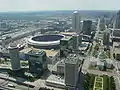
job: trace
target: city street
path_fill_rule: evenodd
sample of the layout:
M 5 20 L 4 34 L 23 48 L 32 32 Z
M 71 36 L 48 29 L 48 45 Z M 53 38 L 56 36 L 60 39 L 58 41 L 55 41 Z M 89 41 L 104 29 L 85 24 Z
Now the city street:
M 96 46 L 96 42 L 97 41 L 93 41 L 92 49 L 89 55 L 90 56 L 88 56 L 85 58 L 82 68 L 82 72 L 84 73 L 88 73 L 86 72 L 93 74 L 100 75 L 104 75 L 113 76 L 115 80 L 116 88 L 116 90 L 120 90 L 120 74 L 119 70 L 120 62 L 117 61 L 113 62 L 114 67 L 115 65 L 115 70 L 114 68 L 113 72 L 108 72 L 97 70 L 89 70 L 90 60 L 92 60 L 92 54 L 94 50 L 95 44 Z M 98 38 L 99 30 L 99 28 L 98 27 L 94 38 L 94 40 L 96 40 Z M 87 52 L 86 55 L 88 55 L 88 54 Z M 100 54 L 99 52 L 99 54 L 98 57 Z M 113 59 L 113 58 L 112 57 L 112 59 Z

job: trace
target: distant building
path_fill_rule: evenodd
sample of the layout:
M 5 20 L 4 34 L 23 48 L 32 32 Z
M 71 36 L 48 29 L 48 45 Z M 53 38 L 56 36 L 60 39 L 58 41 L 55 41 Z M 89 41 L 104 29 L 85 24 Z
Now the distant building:
M 82 42 L 79 48 L 80 51 L 86 51 L 87 50 L 89 46 L 89 42 Z
M 98 20 L 98 27 L 100 31 L 104 31 L 106 28 L 105 23 L 106 25 L 105 20 L 105 18 L 104 17 L 100 17 Z
M 74 11 L 72 15 L 73 15 L 72 18 L 72 30 L 76 32 L 80 32 L 81 31 L 80 20 L 81 22 L 80 18 L 79 11 Z
M 60 40 L 60 56 L 63 57 L 65 56 L 65 58 L 68 54 L 69 53 L 73 51 L 74 50 L 78 49 L 78 48 L 80 45 L 82 41 L 82 36 L 78 35 L 74 35 L 72 36 L 66 36 Z
M 4 23 L 0 23 L 0 28 L 7 28 L 7 24 L 3 22 Z
M 97 61 L 97 65 L 100 70 L 104 70 L 105 63 L 99 60 Z
M 120 11 L 118 11 L 115 19 L 115 24 L 114 22 L 115 26 L 114 24 L 114 29 L 120 29 Z
M 84 19 L 82 28 L 83 34 L 90 35 L 91 35 L 92 27 L 92 21 L 90 20 L 85 20 Z
M 109 45 L 110 43 L 110 33 L 108 32 L 104 32 L 103 39 L 103 45 Z
M 120 60 L 120 42 L 113 42 L 113 44 L 114 52 L 113 52 L 115 56 L 114 56 L 116 60 Z
M 82 41 L 82 36 L 80 35 L 74 35 L 72 36 L 73 42 L 73 49 L 76 49 L 81 45 Z
M 20 70 L 21 68 L 20 64 L 19 51 L 18 47 L 15 45 L 11 45 L 7 48 L 9 49 L 9 53 L 11 61 L 11 64 L 12 70 Z
M 60 56 L 66 56 L 68 54 L 68 50 L 71 49 L 73 49 L 73 41 L 72 36 L 66 36 L 60 40 Z
M 112 38 L 113 42 L 120 42 L 120 29 L 114 29 L 113 31 Z
M 111 60 L 107 59 L 105 63 L 105 66 L 108 68 L 112 68 L 113 66 L 113 60 Z
M 108 59 L 102 61 L 98 59 L 94 58 L 94 59 L 90 61 L 90 65 L 94 67 L 98 66 L 97 67 L 101 70 L 104 70 L 105 67 L 111 69 L 113 66 L 113 61 Z
M 64 36 L 66 37 L 61 40 L 65 40 L 65 38 L 70 37 L 73 39 L 71 40 L 72 42 L 73 43 L 69 44 L 70 48 L 76 49 L 81 43 L 82 41 L 82 35 L 78 35 L 77 33 L 73 32 L 61 32 L 61 34 L 66 35 Z
M 97 65 L 97 60 L 95 59 L 90 61 L 90 65 L 94 67 Z
M 45 51 L 39 50 L 30 50 L 32 51 L 28 52 L 27 57 L 28 55 L 29 68 L 30 72 L 40 74 L 43 72 L 45 72 L 43 71 L 47 69 L 47 57 Z

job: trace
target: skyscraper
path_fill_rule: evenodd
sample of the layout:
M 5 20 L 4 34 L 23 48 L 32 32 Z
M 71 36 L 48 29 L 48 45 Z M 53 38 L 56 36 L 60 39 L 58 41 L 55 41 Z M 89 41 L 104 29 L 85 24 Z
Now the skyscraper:
M 104 17 L 100 17 L 98 20 L 98 26 L 100 31 L 103 31 L 107 28 L 105 26 L 106 22 Z
M 114 25 L 115 23 L 114 28 L 115 29 L 120 29 L 120 9 L 117 13 L 115 21 Z
M 65 74 L 64 72 L 65 78 L 65 83 L 67 87 L 76 87 L 78 79 L 79 75 L 78 77 L 79 73 L 79 69 L 80 61 L 78 57 L 77 58 L 76 54 L 70 54 L 66 60 L 65 61 Z M 77 90 L 75 89 L 70 89 L 73 90 Z
M 15 45 L 11 45 L 7 48 L 9 49 L 9 53 L 11 61 L 11 66 L 12 70 L 16 70 L 14 71 L 19 70 L 21 69 L 20 63 L 19 52 L 19 51 L 18 47 Z
M 83 23 L 83 28 L 82 26 L 83 33 L 87 35 L 91 35 L 92 23 L 92 21 L 90 20 L 84 20 Z
M 80 20 L 80 16 L 78 11 L 74 11 L 72 15 L 73 15 L 72 18 L 72 30 L 76 32 L 80 32 L 81 31 Z
M 110 33 L 106 31 L 105 33 L 104 31 L 103 40 L 103 44 L 105 45 L 109 45 L 110 41 L 109 42 L 110 38 Z
M 47 61 L 46 52 L 38 49 L 34 49 L 29 52 L 27 54 L 29 64 L 29 68 L 30 72 L 38 74 L 42 74 L 43 71 L 47 70 Z

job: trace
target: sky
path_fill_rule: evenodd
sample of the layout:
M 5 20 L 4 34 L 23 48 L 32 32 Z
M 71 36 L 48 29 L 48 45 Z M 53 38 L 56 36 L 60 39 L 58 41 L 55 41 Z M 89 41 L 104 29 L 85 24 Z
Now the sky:
M 33 11 L 48 10 L 79 10 L 77 9 L 82 10 L 119 10 L 120 8 L 120 0 L 0 0 L 0 12 L 17 11 Z

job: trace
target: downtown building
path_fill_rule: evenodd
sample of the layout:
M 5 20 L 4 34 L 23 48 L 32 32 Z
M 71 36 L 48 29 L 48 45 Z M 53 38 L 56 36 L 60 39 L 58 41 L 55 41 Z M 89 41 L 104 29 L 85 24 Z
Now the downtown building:
M 34 49 L 30 51 L 27 53 L 27 56 L 29 65 L 29 69 L 31 73 L 41 74 L 40 75 L 44 72 L 44 71 L 48 69 L 47 64 L 47 59 L 46 52 L 45 51 L 36 49 L 37 50 Z
M 118 11 L 116 15 L 115 22 L 113 27 L 114 27 L 112 35 L 113 41 L 114 42 L 120 42 L 120 11 Z
M 118 11 L 116 15 L 116 16 L 113 28 L 112 35 L 112 39 L 114 52 L 112 53 L 114 53 L 114 57 L 116 60 L 120 60 L 120 11 Z
M 13 71 L 16 71 L 21 69 L 20 60 L 19 55 L 19 51 L 18 47 L 14 44 L 13 44 L 8 47 L 10 59 L 12 60 L 10 60 L 11 62 L 11 67 Z
M 68 57 L 64 58 L 53 66 L 52 73 L 47 79 L 46 81 L 46 85 L 49 86 L 55 87 L 57 88 L 61 88 L 69 90 L 76 90 L 77 88 L 78 82 L 80 79 L 79 80 L 80 76 L 78 75 L 82 72 L 80 70 L 82 65 L 82 61 L 80 57 L 76 54 L 69 54 Z
M 120 11 L 118 11 L 115 19 L 114 25 L 114 29 L 120 29 Z
M 91 35 L 92 27 L 92 21 L 90 20 L 85 20 L 84 19 L 82 28 L 83 34 L 87 35 Z
M 79 11 L 74 11 L 72 14 L 72 30 L 76 32 L 81 32 L 81 26 L 80 21 L 81 21 L 79 13 Z
M 104 17 L 100 17 L 99 19 L 98 17 L 98 28 L 100 31 L 104 31 L 106 28 L 106 24 L 105 26 L 106 22 L 106 21 Z
M 107 31 L 105 31 L 103 35 L 103 45 L 110 45 L 110 33 Z
M 65 63 L 65 69 L 64 73 L 65 83 L 66 87 L 70 90 L 71 89 L 72 90 L 76 90 L 77 84 L 78 81 L 80 68 L 79 69 L 80 63 L 79 58 L 75 55 L 77 54 L 70 54 L 66 60 Z

